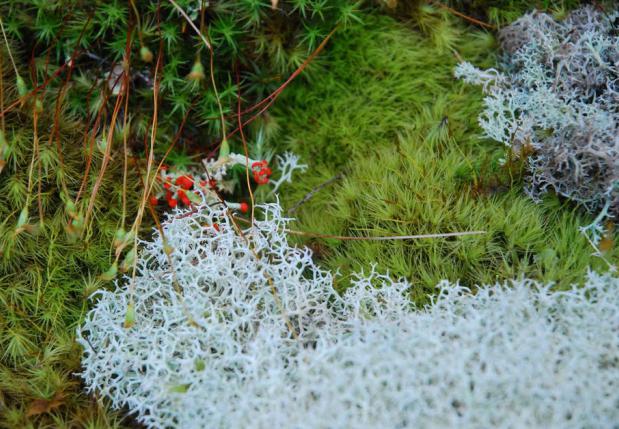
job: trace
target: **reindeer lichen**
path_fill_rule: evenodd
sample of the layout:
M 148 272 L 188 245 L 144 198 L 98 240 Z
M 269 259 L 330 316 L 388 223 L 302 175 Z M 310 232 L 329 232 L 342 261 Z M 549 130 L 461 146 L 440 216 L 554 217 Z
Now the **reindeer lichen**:
M 465 62 L 457 67 L 455 75 L 472 84 L 483 84 L 486 95 L 484 111 L 478 119 L 487 136 L 510 147 L 517 153 L 532 151 L 528 164 L 529 173 L 527 192 L 536 199 L 551 189 L 596 213 L 605 210 L 612 217 L 619 213 L 619 78 L 619 34 L 617 26 L 619 11 L 606 13 L 592 6 L 586 6 L 572 12 L 564 21 L 557 21 L 547 14 L 538 12 L 529 13 L 500 31 L 499 38 L 505 55 L 500 74 L 495 70 L 482 71 Z
M 156 232 L 153 242 L 144 242 L 135 280 L 126 279 L 113 291 L 100 290 L 77 336 L 84 349 L 82 375 L 89 389 L 109 398 L 115 407 L 127 406 L 149 428 L 293 427 L 297 428 L 344 427 L 548 427 L 555 428 L 610 427 L 619 420 L 617 359 L 619 355 L 619 279 L 590 273 L 585 287 L 554 293 L 549 286 L 526 280 L 481 287 L 475 291 L 446 281 L 439 284 L 437 297 L 426 308 L 415 308 L 407 295 L 409 284 L 375 272 L 354 275 L 351 287 L 341 296 L 333 288 L 334 275 L 315 266 L 310 250 L 289 245 L 284 229 L 287 223 L 278 204 L 260 206 L 265 217 L 240 234 L 223 207 L 200 206 L 196 211 L 176 211 L 162 224 L 166 242 Z M 129 308 L 133 319 L 131 327 L 125 327 Z

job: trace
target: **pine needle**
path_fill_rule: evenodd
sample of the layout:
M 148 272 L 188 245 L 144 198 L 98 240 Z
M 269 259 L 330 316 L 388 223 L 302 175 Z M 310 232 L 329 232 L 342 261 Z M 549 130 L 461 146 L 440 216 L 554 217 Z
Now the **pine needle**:
M 446 233 L 420 234 L 414 235 L 381 236 L 375 237 L 347 236 L 324 234 L 286 229 L 285 232 L 295 235 L 306 236 L 314 238 L 333 239 L 337 240 L 360 241 L 376 241 L 399 240 L 426 239 L 433 238 L 441 238 L 465 236 L 485 234 L 487 231 L 469 231 Z

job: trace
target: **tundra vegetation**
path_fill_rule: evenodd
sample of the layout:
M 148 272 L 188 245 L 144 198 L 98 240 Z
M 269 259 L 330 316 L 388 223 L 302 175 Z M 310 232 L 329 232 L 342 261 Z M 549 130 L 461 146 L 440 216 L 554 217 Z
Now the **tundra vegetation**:
M 386 389 L 360 377 L 358 387 L 370 396 L 355 396 L 347 379 L 385 367 L 387 356 L 367 354 L 363 347 L 390 347 L 396 360 L 422 361 L 428 356 L 412 355 L 401 326 L 408 323 L 428 333 L 422 344 L 467 331 L 458 341 L 427 351 L 445 365 L 456 349 L 476 353 L 489 334 L 480 322 L 448 319 L 453 310 L 496 321 L 505 307 L 515 307 L 486 363 L 520 371 L 512 360 L 495 360 L 514 333 L 531 336 L 522 352 L 558 354 L 574 349 L 574 368 L 559 362 L 525 375 L 540 384 L 571 371 L 570 386 L 616 383 L 616 342 L 616 324 L 596 325 L 596 319 L 614 320 L 616 279 L 604 273 L 617 261 L 612 221 L 616 211 L 616 129 L 617 20 L 611 3 L 598 2 L 579 11 L 577 0 L 494 1 L 312 0 L 157 1 L 3 0 L 0 11 L 0 428 L 192 427 L 205 417 L 219 427 L 258 421 L 252 407 L 281 407 L 268 392 L 275 385 L 298 392 L 288 397 L 292 412 L 259 416 L 286 425 L 322 425 L 294 407 L 339 405 L 341 422 L 410 424 L 412 414 L 419 422 L 497 425 L 509 420 L 510 396 L 496 402 L 493 413 L 475 413 L 482 397 L 455 391 L 451 402 L 388 408 L 389 401 L 443 398 L 450 374 L 438 374 L 435 388 L 418 379 L 413 390 Z M 518 140 L 499 139 L 486 125 L 497 118 L 489 109 L 532 89 L 552 93 L 570 112 L 557 105 L 552 125 L 531 122 L 534 104 L 526 99 L 515 114 Z M 580 426 L 612 419 L 612 395 L 600 388 L 589 396 L 596 413 L 569 413 L 575 390 L 527 409 L 552 410 L 525 422 L 530 425 Z M 554 88 L 555 75 L 577 71 L 593 80 L 582 84 L 577 77 Z M 506 372 L 502 381 L 518 399 L 527 393 Z M 168 372 L 159 392 L 148 384 L 162 364 Z M 202 410 L 183 406 L 189 396 L 212 397 Z M 383 401 L 389 414 L 353 405 L 364 400 Z M 242 383 L 250 383 L 242 406 L 229 410 Z M 531 29 L 545 33 L 547 43 L 528 48 Z M 478 369 L 469 368 L 458 382 L 482 383 Z M 253 348 L 257 360 L 250 366 L 246 354 L 235 354 L 236 347 Z M 433 238 L 382 239 L 425 234 L 452 234 Z M 473 65 L 460 81 L 453 76 L 467 62 Z M 583 145 L 582 135 L 593 127 L 595 141 Z M 235 382 L 229 387 L 222 381 L 234 366 Z M 532 85 L 530 65 L 539 71 L 539 85 Z M 330 387 L 318 382 L 323 376 L 338 381 Z M 170 355 L 190 360 L 169 362 Z M 151 349 L 150 361 L 138 362 Z

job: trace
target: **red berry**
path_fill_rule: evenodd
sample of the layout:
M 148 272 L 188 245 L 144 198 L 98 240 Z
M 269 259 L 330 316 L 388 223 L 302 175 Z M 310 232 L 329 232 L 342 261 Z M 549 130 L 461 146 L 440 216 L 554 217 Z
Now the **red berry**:
M 150 199 L 150 203 L 152 206 L 156 206 L 158 203 L 158 198 L 155 196 L 151 196 Z
M 166 197 L 165 195 L 166 200 L 168 200 L 172 199 L 173 195 L 171 191 L 166 191 Z
M 189 206 L 191 203 L 184 190 L 179 190 L 178 192 L 178 196 L 183 204 Z
M 215 189 L 216 187 L 216 180 L 214 179 L 210 179 L 209 182 L 209 186 L 211 189 Z
M 242 202 L 240 205 L 240 211 L 243 213 L 247 213 L 249 209 L 249 205 L 245 202 Z
M 193 185 L 193 181 L 191 177 L 186 175 L 184 176 L 180 176 L 176 179 L 175 184 L 180 186 L 181 187 L 186 190 L 189 190 Z
M 168 204 L 171 208 L 175 208 L 177 205 L 177 200 L 172 198 L 168 200 Z
M 261 161 L 257 161 L 252 164 L 252 171 L 254 180 L 257 184 L 262 185 L 268 183 L 270 175 L 272 174 L 272 170 L 268 166 L 266 159 Z
M 218 223 L 215 223 L 212 225 L 214 229 L 218 232 L 220 231 L 220 227 L 219 227 Z
M 169 190 L 171 186 L 169 182 L 164 183 L 164 188 Z
M 269 181 L 269 177 L 263 174 L 256 174 L 255 176 L 254 174 L 254 179 L 257 184 L 262 185 L 267 184 Z

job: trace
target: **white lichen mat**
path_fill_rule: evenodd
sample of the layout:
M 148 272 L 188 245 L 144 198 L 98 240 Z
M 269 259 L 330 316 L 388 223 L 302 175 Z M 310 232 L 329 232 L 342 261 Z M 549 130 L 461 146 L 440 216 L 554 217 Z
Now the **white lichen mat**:
M 526 192 L 537 200 L 550 190 L 573 200 L 595 213 L 614 218 L 619 212 L 619 8 L 606 12 L 594 3 L 571 11 L 564 20 L 557 21 L 551 15 L 537 11 L 527 14 L 500 30 L 499 37 L 503 55 L 499 65 L 502 72 L 492 69 L 482 71 L 465 61 L 455 69 L 455 75 L 467 82 L 483 86 L 485 108 L 479 117 L 479 123 L 486 136 L 510 147 L 515 155 L 526 157 L 528 171 Z
M 333 276 L 315 266 L 310 250 L 290 246 L 284 231 L 286 224 L 277 205 L 262 206 L 263 218 L 241 238 L 222 210 L 202 207 L 193 215 L 187 210 L 174 213 L 162 224 L 171 252 L 172 270 L 160 235 L 143 245 L 133 290 L 127 279 L 113 291 L 99 291 L 77 337 L 84 348 L 82 375 L 89 389 L 109 398 L 116 407 L 128 406 L 148 428 L 413 428 L 442 427 L 613 428 L 619 420 L 619 280 L 591 273 L 584 288 L 552 293 L 549 288 L 527 280 L 479 288 L 473 293 L 458 284 L 441 283 L 436 300 L 425 309 L 414 309 L 405 295 L 408 284 L 371 272 L 354 280 L 354 285 L 341 297 L 333 290 Z M 129 302 L 134 301 L 136 318 L 131 328 L 123 328 Z

